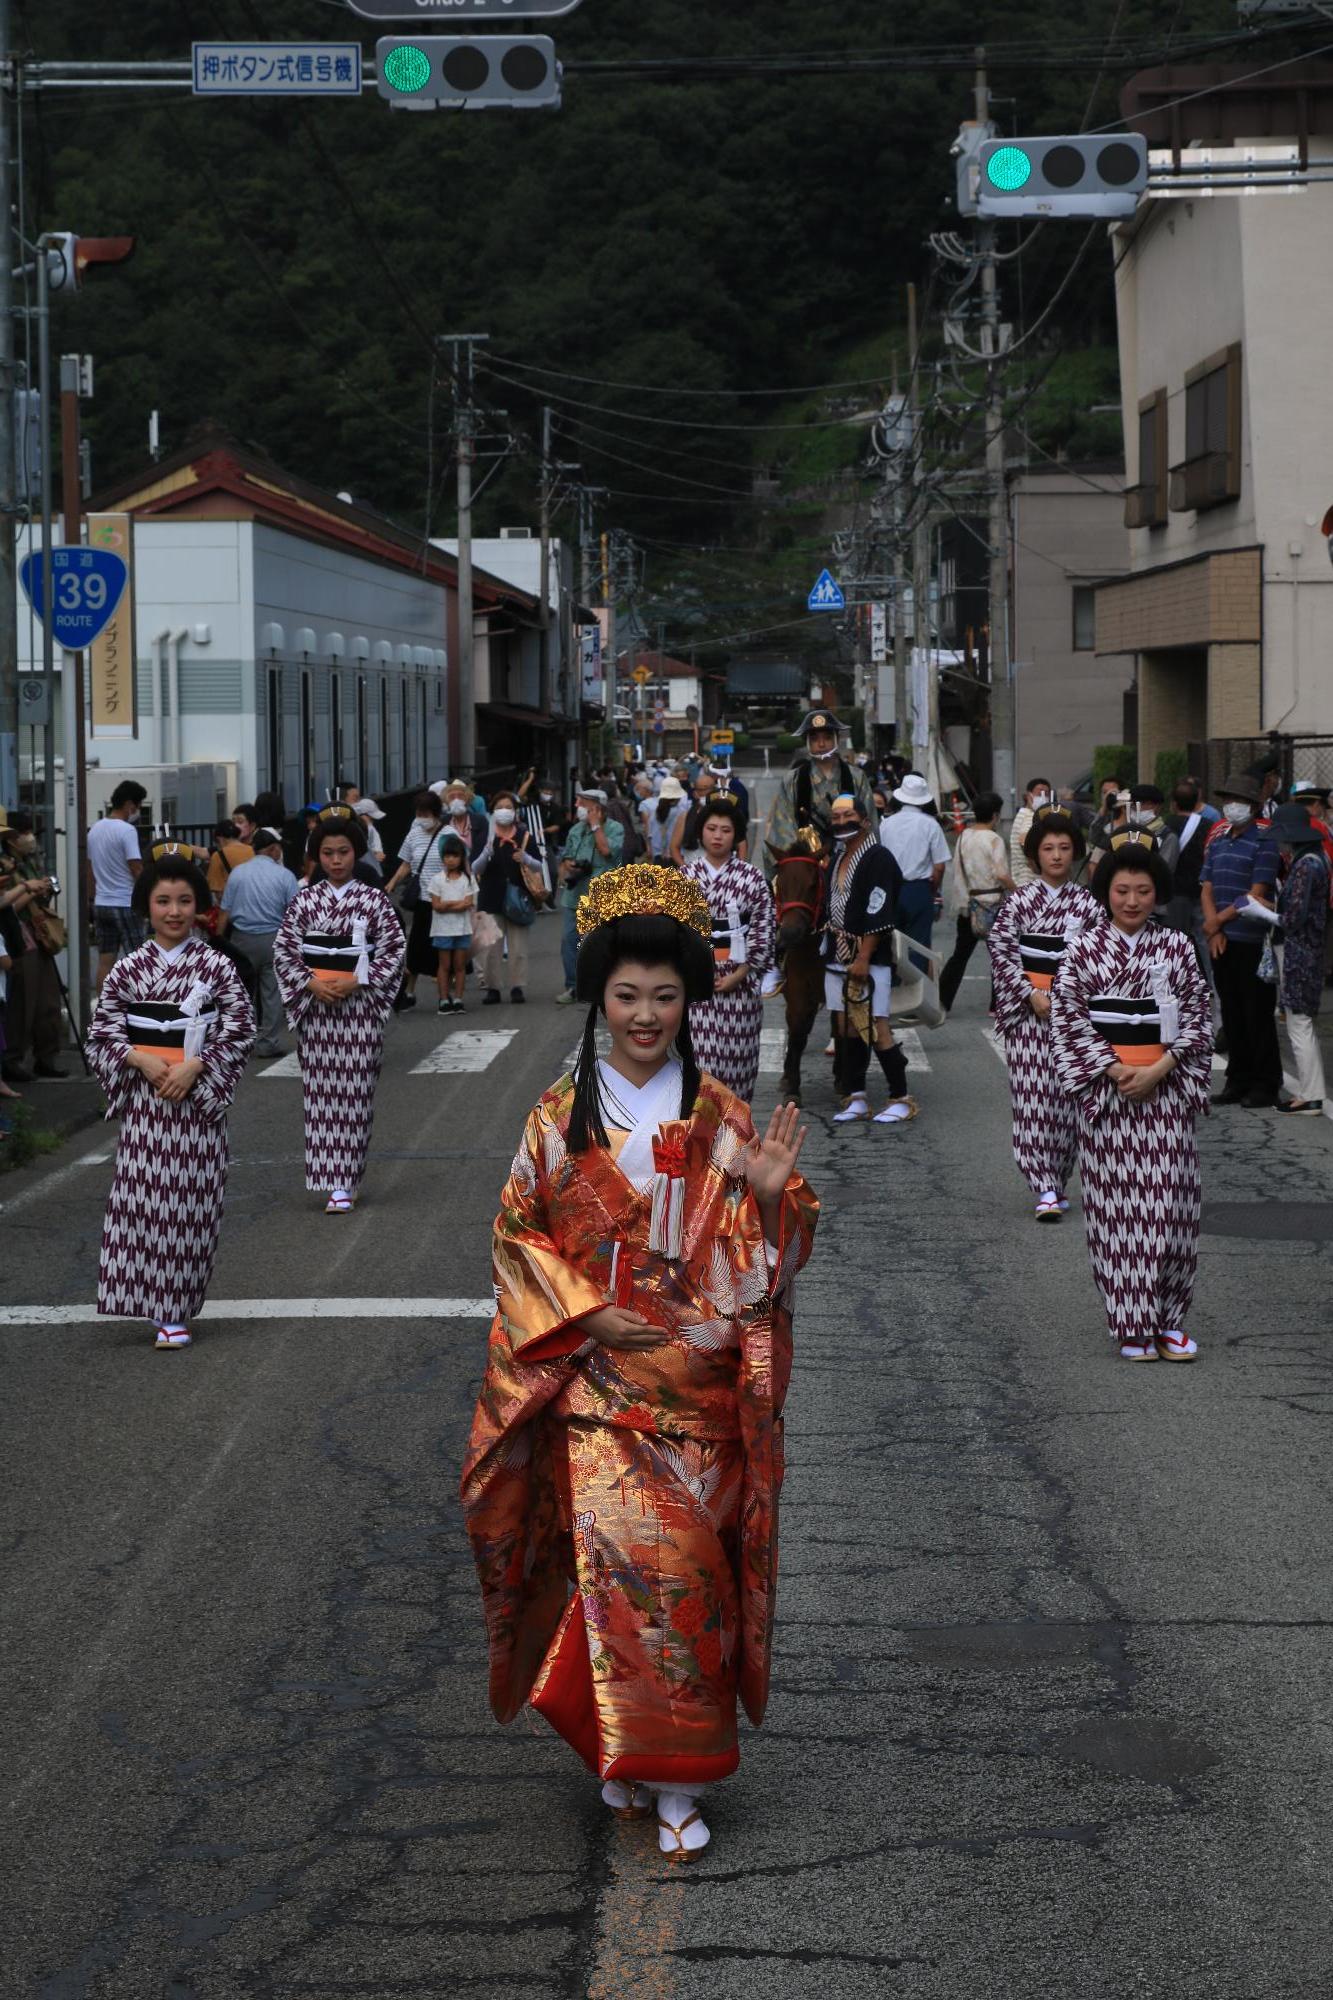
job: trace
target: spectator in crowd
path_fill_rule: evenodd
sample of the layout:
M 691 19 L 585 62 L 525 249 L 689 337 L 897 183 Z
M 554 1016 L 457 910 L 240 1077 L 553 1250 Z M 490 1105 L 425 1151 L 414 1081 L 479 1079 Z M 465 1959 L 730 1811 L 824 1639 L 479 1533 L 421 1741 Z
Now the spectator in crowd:
M 576 816 L 558 868 L 562 917 L 562 965 L 566 984 L 556 1003 L 571 1004 L 575 1001 L 575 980 L 578 949 L 577 911 L 592 882 L 621 863 L 623 832 L 618 823 L 606 820 L 606 796 L 601 788 L 582 785 L 576 789 Z
M 232 815 L 232 824 L 235 830 L 236 838 L 256 851 L 254 837 L 262 824 L 268 824 L 260 819 L 257 807 L 254 803 L 247 802 L 238 805 Z M 283 815 L 279 814 L 272 823 L 281 829 Z
M 475 807 L 475 799 L 471 788 L 461 780 L 454 780 L 442 788 L 444 828 L 463 840 L 467 848 L 470 863 L 477 856 L 486 843 L 488 822 L 484 811 Z
M 681 866 L 686 856 L 696 859 L 700 848 L 700 833 L 704 808 L 719 787 L 719 780 L 710 769 L 700 769 L 693 780 L 685 814 L 673 825 L 670 846 L 670 858 L 676 866 Z
M 1028 860 L 1024 846 L 1037 807 L 1051 803 L 1053 795 L 1052 783 L 1043 777 L 1028 782 L 1024 791 L 1023 804 L 1016 813 L 1010 831 L 1010 873 L 1015 886 L 1021 888 L 1038 877 Z
M 1296 780 L 1290 788 L 1290 801 L 1301 805 L 1307 811 L 1311 823 L 1319 832 L 1325 857 L 1333 870 L 1333 828 L 1330 824 L 1330 789 L 1313 780 Z
M 1176 842 L 1176 857 L 1171 869 L 1171 893 L 1164 913 L 1167 924 L 1191 937 L 1209 988 L 1215 1030 L 1221 1021 L 1212 969 L 1212 959 L 1204 929 L 1200 885 L 1204 854 L 1210 830 L 1220 819 L 1217 809 L 1202 802 L 1199 782 L 1191 776 L 1178 781 L 1173 791 L 1172 810 L 1165 815 L 1164 824 Z
M 444 833 L 439 842 L 439 868 L 424 884 L 427 906 L 431 913 L 431 943 L 437 959 L 436 974 L 439 997 L 437 1013 L 463 1013 L 467 966 L 472 947 L 476 891 L 464 840 L 456 834 Z
M 222 820 L 214 826 L 210 839 L 210 850 L 206 873 L 206 880 L 215 904 L 220 901 L 231 873 L 237 867 L 253 858 L 254 849 L 248 842 L 238 838 L 233 820 Z
M 416 987 L 419 977 L 435 978 L 439 969 L 436 949 L 432 939 L 432 907 L 424 883 L 435 872 L 435 848 L 442 826 L 440 800 L 434 792 L 425 788 L 415 796 L 413 821 L 399 850 L 397 869 L 384 885 L 386 895 L 401 889 L 398 908 L 408 920 L 404 985 L 395 1003 L 395 1011 L 405 1011 L 416 1006 Z
M 7 960 L 0 986 L 3 1003 L 3 1073 L 7 1082 L 30 1082 L 33 1076 L 62 1079 L 67 1073 L 58 1063 L 62 1047 L 61 994 L 54 955 L 64 943 L 64 928 L 51 921 L 52 877 L 45 871 L 30 813 L 19 810 L 0 832 L 0 909 L 3 913 L 3 935 L 0 939 L 0 956 Z
M 1260 801 L 1256 816 L 1261 827 L 1266 828 L 1270 822 L 1272 812 L 1281 789 L 1281 773 L 1276 754 L 1259 758 L 1245 768 L 1245 774 L 1259 787 Z
M 1129 795 L 1118 776 L 1102 779 L 1099 789 L 1098 809 L 1087 831 L 1088 850 L 1081 873 L 1089 877 L 1110 847 L 1110 834 L 1124 825 Z M 1123 790 L 1123 805 L 1120 799 Z
M 280 1057 L 286 1052 L 282 1037 L 284 1011 L 273 960 L 274 941 L 283 918 L 300 885 L 296 877 L 282 862 L 282 837 L 279 829 L 260 826 L 253 829 L 253 857 L 233 866 L 222 893 L 219 933 L 251 970 L 255 992 L 258 1032 L 253 1052 L 260 1057 Z
M 954 889 L 958 913 L 955 949 L 942 971 L 939 988 L 941 1003 L 946 1012 L 951 1010 L 968 963 L 978 942 L 986 940 L 1005 893 L 1014 891 L 1005 844 L 996 827 L 1004 803 L 997 792 L 980 793 L 974 805 L 974 825 L 964 828 L 958 839 L 954 857 Z
M 90 898 L 98 960 L 95 989 L 99 991 L 114 961 L 141 946 L 146 936 L 146 923 L 132 907 L 133 886 L 143 867 L 136 824 L 147 795 L 146 787 L 127 779 L 113 790 L 106 816 L 90 825 L 87 842 Z
M 1259 783 L 1245 772 L 1232 772 L 1218 789 L 1225 826 L 1206 847 L 1200 878 L 1201 903 L 1226 1040 L 1228 1064 L 1224 1089 L 1212 1099 L 1215 1104 L 1267 1108 L 1277 1103 L 1282 1078 L 1275 1018 L 1275 987 L 1258 976 L 1267 926 L 1261 918 L 1246 911 L 1250 895 L 1271 903 L 1278 870 L 1277 844 L 1258 820 L 1263 801 Z
M 377 884 L 382 882 L 385 859 L 385 850 L 375 822 L 384 819 L 385 814 L 374 799 L 359 794 L 354 804 L 354 809 L 360 817 L 366 834 L 367 845 L 365 861 L 372 871 Z
M 1284 938 L 1279 995 L 1294 1058 L 1297 1092 L 1278 1107 L 1285 1113 L 1314 1116 L 1322 1113 L 1325 1090 L 1322 1054 L 1315 1024 L 1323 987 L 1331 870 L 1324 853 L 1322 835 L 1299 800 L 1277 807 L 1271 826 L 1287 869 L 1277 906 Z
M 511 1003 L 524 1004 L 527 969 L 527 928 L 531 918 L 517 914 L 522 905 L 535 916 L 535 906 L 524 880 L 523 865 L 530 860 L 528 830 L 518 822 L 518 800 L 513 792 L 501 791 L 494 795 L 490 837 L 472 868 L 476 884 L 476 911 L 491 917 L 498 933 L 480 952 L 485 1007 L 502 1004 L 501 986 L 507 957 Z
M 723 763 L 710 766 L 710 773 L 714 779 L 716 789 L 728 793 L 737 800 L 743 818 L 748 822 L 750 809 L 748 789 L 738 777 L 730 765 Z
M 645 803 L 641 815 L 649 860 L 660 863 L 668 863 L 672 860 L 671 843 L 677 826 L 685 817 L 689 808 L 680 780 L 669 773 L 662 781 L 656 799 Z
M 944 833 L 932 811 L 933 800 L 927 780 L 919 774 L 909 773 L 891 795 L 901 809 L 884 821 L 879 830 L 879 841 L 896 860 L 903 880 L 897 896 L 896 928 L 920 944 L 930 948 L 934 921 L 940 907 L 940 887 L 950 856 Z M 914 955 L 911 962 L 924 972 L 927 963 Z
M 1151 832 L 1169 877 L 1173 876 L 1176 863 L 1179 857 L 1179 841 L 1166 820 L 1164 793 L 1154 783 L 1137 784 L 1130 789 L 1130 802 L 1127 812 L 1127 824 Z M 1162 917 L 1165 911 L 1159 911 L 1157 916 Z

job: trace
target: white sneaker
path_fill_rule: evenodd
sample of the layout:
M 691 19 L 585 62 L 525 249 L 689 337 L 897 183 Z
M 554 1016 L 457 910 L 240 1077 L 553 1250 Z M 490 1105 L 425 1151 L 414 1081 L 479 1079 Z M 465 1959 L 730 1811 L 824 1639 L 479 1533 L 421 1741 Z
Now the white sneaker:
M 1167 1330 L 1158 1335 L 1155 1344 L 1155 1351 L 1160 1358 L 1167 1361 L 1188 1362 L 1195 1360 L 1199 1352 L 1197 1342 L 1182 1330 Z
M 866 1121 L 870 1116 L 868 1102 L 864 1095 L 858 1094 L 850 1099 L 845 1107 L 833 1116 L 833 1123 L 843 1122 Z
M 157 1349 L 183 1348 L 192 1344 L 192 1337 L 188 1329 L 181 1325 L 162 1325 L 157 1328 L 156 1338 L 154 1344 Z
M 710 1832 L 698 1811 L 696 1799 L 683 1793 L 659 1791 L 657 1798 L 659 1849 L 663 1856 L 676 1863 L 691 1863 L 697 1861 L 710 1840 Z
M 1035 1217 L 1040 1222 L 1058 1222 L 1062 1213 L 1060 1199 L 1055 1190 L 1046 1190 L 1038 1198 L 1035 1210 Z

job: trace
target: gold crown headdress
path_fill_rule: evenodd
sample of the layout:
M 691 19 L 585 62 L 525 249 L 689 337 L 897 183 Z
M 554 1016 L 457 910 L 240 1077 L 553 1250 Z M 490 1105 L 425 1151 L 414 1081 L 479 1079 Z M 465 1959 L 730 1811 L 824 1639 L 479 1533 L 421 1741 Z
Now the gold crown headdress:
M 185 861 L 200 862 L 204 857 L 204 851 L 189 843 L 170 839 L 162 839 L 150 847 L 150 860 L 158 861 L 169 856 L 179 858 Z
M 1146 828 L 1125 829 L 1111 835 L 1110 848 L 1117 851 L 1127 847 L 1142 847 L 1152 852 L 1157 850 L 1159 843 L 1156 837 Z
M 624 916 L 668 916 L 711 940 L 713 928 L 711 913 L 701 887 L 672 868 L 634 862 L 611 871 L 595 879 L 577 910 L 577 933 L 581 939 L 604 924 Z

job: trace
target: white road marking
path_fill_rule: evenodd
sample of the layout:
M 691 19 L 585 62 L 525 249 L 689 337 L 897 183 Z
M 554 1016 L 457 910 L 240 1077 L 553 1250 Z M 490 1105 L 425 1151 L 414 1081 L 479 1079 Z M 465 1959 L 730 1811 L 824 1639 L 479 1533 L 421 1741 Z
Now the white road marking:
M 786 1028 L 766 1028 L 761 1030 L 759 1074 L 780 1074 L 784 1066 L 787 1038 Z M 905 1051 L 908 1071 L 930 1072 L 931 1064 L 924 1051 L 918 1030 L 910 1028 L 894 1029 L 895 1039 Z M 822 1053 L 827 1043 L 815 1035 L 807 1045 L 806 1060 L 814 1053 Z
M 1002 1036 L 994 1026 L 989 1026 L 982 1031 L 983 1038 L 995 1054 L 1007 1071 L 1007 1054 Z
M 294 1320 L 447 1318 L 490 1319 L 494 1310 L 493 1301 L 458 1298 L 318 1298 L 210 1300 L 196 1317 L 203 1320 Z M 97 1317 L 95 1304 L 50 1305 L 0 1306 L 0 1326 L 73 1325 L 95 1322 Z
M 263 1077 L 300 1078 L 301 1072 L 298 1052 L 294 1051 L 285 1056 L 265 1065 L 258 1073 Z
M 477 1073 L 486 1070 L 519 1031 L 515 1027 L 484 1030 L 464 1030 L 455 1032 L 442 1042 L 425 1058 L 413 1066 L 409 1074 Z
M 925 1054 L 918 1031 L 911 1028 L 894 1029 L 895 1039 L 907 1055 L 907 1071 L 929 1072 L 932 1066 Z
M 3 1202 L 3 1212 L 7 1218 L 19 1210 L 38 1201 L 43 1201 L 55 1190 L 85 1168 L 106 1163 L 115 1157 L 113 1151 L 93 1151 L 46 1175 L 38 1182 Z

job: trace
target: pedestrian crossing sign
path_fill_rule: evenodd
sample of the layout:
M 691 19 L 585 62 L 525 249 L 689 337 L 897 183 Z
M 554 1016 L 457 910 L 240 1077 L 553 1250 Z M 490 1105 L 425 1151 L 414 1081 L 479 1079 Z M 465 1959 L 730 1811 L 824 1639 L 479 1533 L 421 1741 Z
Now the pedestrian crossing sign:
M 845 599 L 842 589 L 826 567 L 821 573 L 808 597 L 808 610 L 813 611 L 832 611 L 845 609 Z

